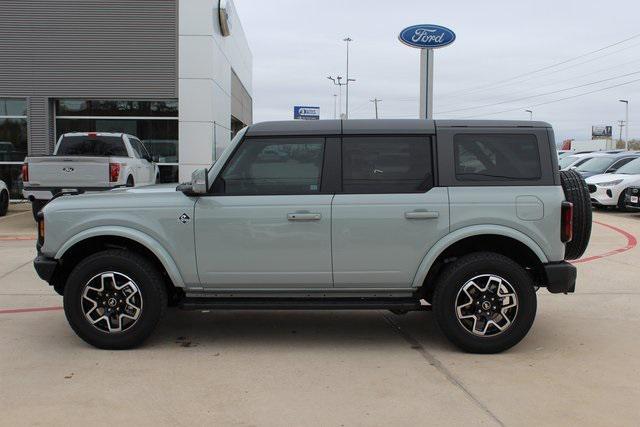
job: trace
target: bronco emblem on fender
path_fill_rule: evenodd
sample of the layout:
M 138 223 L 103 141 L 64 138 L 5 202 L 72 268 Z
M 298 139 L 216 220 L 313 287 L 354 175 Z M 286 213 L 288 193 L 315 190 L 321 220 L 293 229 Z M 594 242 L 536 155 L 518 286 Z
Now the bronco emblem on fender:
M 190 217 L 185 213 L 183 213 L 178 219 L 181 223 L 186 224 L 190 221 Z

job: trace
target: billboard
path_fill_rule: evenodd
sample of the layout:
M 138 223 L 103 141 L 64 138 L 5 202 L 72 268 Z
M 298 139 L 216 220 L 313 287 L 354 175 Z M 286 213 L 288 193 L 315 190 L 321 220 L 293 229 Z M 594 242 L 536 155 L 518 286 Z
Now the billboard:
M 608 139 L 612 138 L 612 126 L 592 126 L 592 139 Z
M 320 116 L 319 109 L 321 108 L 312 106 L 294 106 L 294 120 L 319 120 Z

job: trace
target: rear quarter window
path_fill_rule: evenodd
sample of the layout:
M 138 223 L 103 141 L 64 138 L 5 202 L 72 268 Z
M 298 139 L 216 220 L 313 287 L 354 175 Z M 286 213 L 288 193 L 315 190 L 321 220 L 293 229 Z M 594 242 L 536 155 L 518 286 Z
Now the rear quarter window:
M 537 180 L 541 178 L 541 165 L 538 142 L 536 135 L 520 134 L 456 134 L 453 139 L 455 175 L 457 181 L 516 181 Z

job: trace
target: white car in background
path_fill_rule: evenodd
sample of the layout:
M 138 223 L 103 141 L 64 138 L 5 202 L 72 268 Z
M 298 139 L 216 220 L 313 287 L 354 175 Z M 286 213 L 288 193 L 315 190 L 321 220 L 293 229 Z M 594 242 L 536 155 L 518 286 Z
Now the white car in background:
M 605 153 L 597 152 L 592 152 L 588 153 L 583 153 L 566 155 L 559 159 L 559 167 L 561 170 L 565 170 L 577 167 L 588 160 L 592 158 L 600 156 L 605 155 Z
M 608 173 L 595 175 L 586 179 L 588 186 L 592 203 L 596 207 L 615 207 L 619 209 L 623 209 L 625 205 L 625 192 L 628 187 L 640 185 L 640 157 L 622 166 L 614 173 Z
M 31 201 L 34 219 L 47 202 L 59 194 L 69 192 L 104 191 L 119 187 L 129 187 L 150 185 L 159 182 L 159 169 L 146 147 L 136 136 L 120 133 L 94 132 L 78 132 L 63 134 L 56 145 L 52 156 L 26 157 L 22 171 L 24 197 Z
M 0 217 L 5 216 L 8 210 L 9 202 L 9 193 L 8 188 L 4 181 L 0 180 Z

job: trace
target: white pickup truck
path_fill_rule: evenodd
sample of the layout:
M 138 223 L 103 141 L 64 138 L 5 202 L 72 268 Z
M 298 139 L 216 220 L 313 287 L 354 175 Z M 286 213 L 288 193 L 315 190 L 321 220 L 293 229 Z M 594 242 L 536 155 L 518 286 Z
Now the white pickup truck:
M 120 133 L 88 132 L 62 134 L 56 145 L 52 156 L 27 157 L 22 169 L 24 197 L 31 201 L 34 216 L 55 196 L 62 193 L 108 190 L 119 187 L 130 187 L 154 184 L 159 181 L 159 170 L 143 143 L 137 138 L 131 135 Z

